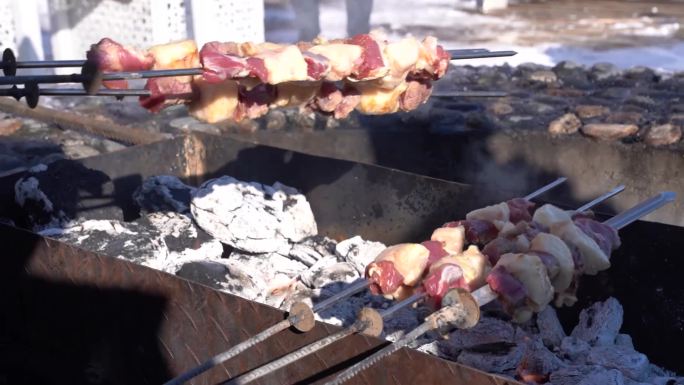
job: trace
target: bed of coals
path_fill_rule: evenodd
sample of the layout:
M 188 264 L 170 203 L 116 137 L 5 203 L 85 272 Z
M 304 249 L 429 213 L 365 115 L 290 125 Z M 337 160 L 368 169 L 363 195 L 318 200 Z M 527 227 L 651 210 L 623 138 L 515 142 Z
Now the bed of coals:
M 326 298 L 363 276 L 364 268 L 386 245 L 357 236 L 338 242 L 318 234 L 315 217 L 305 196 L 294 188 L 278 183 L 267 185 L 226 176 L 210 180 L 197 187 L 187 185 L 174 176 L 160 175 L 145 179 L 133 196 L 141 214 L 136 219 L 125 218 L 124 211 L 110 201 L 116 194 L 113 182 L 107 175 L 70 160 L 58 160 L 47 165 L 40 164 L 30 169 L 15 185 L 15 200 L 22 214 L 18 222 L 36 232 L 103 255 L 124 259 L 207 285 L 213 288 L 285 310 L 295 301 L 304 300 L 311 304 Z M 548 308 L 526 324 L 518 325 L 507 321 L 495 304 L 484 309 L 482 321 L 472 329 L 454 331 L 446 339 L 436 334 L 427 335 L 413 344 L 413 348 L 486 371 L 512 377 L 523 382 L 561 385 L 618 384 L 684 384 L 684 379 L 650 363 L 647 357 L 636 350 L 629 335 L 621 334 L 623 311 L 617 299 L 609 298 L 582 311 L 578 325 L 568 333 L 564 331 L 553 309 Z M 319 320 L 338 325 L 350 325 L 363 305 L 386 309 L 391 302 L 366 292 L 353 297 L 316 316 Z M 393 340 L 418 325 L 428 310 L 418 307 L 401 310 L 386 323 L 384 337 Z

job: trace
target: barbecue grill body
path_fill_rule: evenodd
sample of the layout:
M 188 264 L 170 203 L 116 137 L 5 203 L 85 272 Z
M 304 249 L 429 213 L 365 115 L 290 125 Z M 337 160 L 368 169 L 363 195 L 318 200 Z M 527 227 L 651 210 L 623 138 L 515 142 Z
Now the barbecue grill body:
M 0 346 L 8 378 L 43 383 L 158 384 L 282 319 L 283 312 L 125 261 L 103 257 L 25 232 L 4 226 L 0 228 L 0 242 L 16 247 L 0 258 L 3 310 Z M 123 208 L 127 220 L 139 215 L 131 195 L 148 175 L 175 174 L 194 186 L 214 176 L 228 174 L 240 179 L 271 183 L 278 181 L 302 190 L 309 200 L 321 232 L 337 240 L 357 235 L 387 243 L 425 240 L 433 228 L 503 196 L 464 185 L 370 165 L 313 156 L 232 139 L 196 134 L 81 160 L 87 167 L 105 172 L 114 181 L 115 191 L 109 203 Z M 684 267 L 678 251 L 684 249 L 684 228 L 639 221 L 622 231 L 623 246 L 613 254 L 613 268 L 595 277 L 586 277 L 581 287 L 579 305 L 560 312 L 567 326 L 576 323 L 578 310 L 593 301 L 615 295 L 625 306 L 624 332 L 633 335 L 636 347 L 657 363 L 684 372 L 680 360 L 684 338 L 679 329 L 684 308 L 684 294 L 678 274 Z M 457 383 L 478 384 L 507 383 L 501 378 L 404 348 L 350 383 L 376 384 Z M 355 335 L 266 378 L 259 383 L 317 383 L 381 345 L 381 341 Z M 340 329 L 319 323 L 310 333 L 285 332 L 198 378 L 195 384 L 214 384 L 246 371 Z M 0 180 L 0 216 L 14 217 L 13 189 L 16 176 Z

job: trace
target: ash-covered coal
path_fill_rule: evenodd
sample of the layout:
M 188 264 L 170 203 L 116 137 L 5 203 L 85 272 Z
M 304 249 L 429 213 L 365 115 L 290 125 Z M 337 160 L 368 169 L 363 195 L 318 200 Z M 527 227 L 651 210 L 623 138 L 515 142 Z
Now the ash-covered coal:
M 108 175 L 100 171 L 89 169 L 78 162 L 70 160 L 59 160 L 47 165 L 42 164 L 32 167 L 15 185 L 15 201 L 25 214 L 24 222 L 36 232 L 47 228 L 64 226 L 71 220 L 123 220 L 123 211 L 115 205 L 114 199 L 115 193 L 114 185 Z
M 199 228 L 186 216 L 176 213 L 168 212 L 150 214 L 132 222 L 126 222 L 115 220 L 87 220 L 67 223 L 64 227 L 47 228 L 39 233 L 42 235 L 55 238 L 60 240 L 103 255 L 124 259 L 173 274 L 185 263 L 198 260 L 207 261 L 220 259 L 224 249 L 220 242 L 212 238 Z
M 536 316 L 535 322 L 522 325 L 514 325 L 502 319 L 486 316 L 472 329 L 453 331 L 447 339 L 425 342 L 418 350 L 468 365 L 489 372 L 512 377 L 525 383 L 538 384 L 542 383 L 575 385 L 604 384 L 676 384 L 684 382 L 683 378 L 651 364 L 645 355 L 635 350 L 630 338 L 624 334 L 619 334 L 623 319 L 623 309 L 615 298 L 609 298 L 605 301 L 598 302 L 581 312 L 579 324 L 574 328 L 570 336 L 566 336 L 553 309 L 548 308 Z
M 311 209 L 303 194 L 292 188 L 277 182 L 271 186 L 254 182 L 243 182 L 228 176 L 208 181 L 201 185 L 193 195 L 191 206 L 192 213 L 199 226 L 224 243 L 248 253 L 287 252 L 293 243 L 317 234 L 317 226 Z
M 150 213 L 170 211 L 185 214 L 190 212 L 190 203 L 196 188 L 186 185 L 178 177 L 167 175 L 148 177 L 139 188 L 134 193 L 133 198 L 136 203 L 141 209 L 141 211 Z

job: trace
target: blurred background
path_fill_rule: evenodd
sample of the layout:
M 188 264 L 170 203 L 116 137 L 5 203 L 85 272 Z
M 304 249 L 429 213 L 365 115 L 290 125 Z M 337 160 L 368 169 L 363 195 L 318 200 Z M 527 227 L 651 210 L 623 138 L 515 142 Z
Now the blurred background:
M 253 0 L 246 1 L 196 0 L 153 1 L 149 0 L 0 0 L 0 48 L 13 47 L 22 59 L 80 59 L 88 46 L 103 36 L 141 47 L 188 37 L 195 38 L 201 44 L 212 39 L 287 42 L 310 38 L 318 33 L 327 38 L 341 37 L 370 28 L 383 30 L 392 38 L 413 34 L 418 37 L 433 34 L 448 48 L 477 48 L 517 50 L 520 54 L 510 58 L 475 60 L 462 64 L 485 65 L 518 64 L 526 62 L 551 65 L 567 59 L 587 66 L 599 62 L 611 62 L 621 68 L 644 66 L 670 71 L 681 70 L 684 66 L 684 32 L 680 27 L 684 12 L 684 1 L 572 0 Z

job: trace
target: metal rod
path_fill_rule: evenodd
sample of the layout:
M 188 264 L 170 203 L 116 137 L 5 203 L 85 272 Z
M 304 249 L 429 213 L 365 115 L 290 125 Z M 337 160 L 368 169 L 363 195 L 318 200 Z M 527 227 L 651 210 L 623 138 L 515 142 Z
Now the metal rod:
M 228 350 L 213 357 L 202 364 L 185 372 L 173 379 L 163 385 L 179 385 L 216 366 L 238 355 L 253 346 L 260 343 L 276 334 L 289 328 L 294 322 L 289 316 L 288 318 L 269 328 L 232 347 Z M 340 292 L 315 305 L 312 309 L 315 313 L 323 310 L 329 307 L 335 303 L 352 295 L 368 287 L 369 282 L 365 280 L 359 280 Z
M 582 213 L 590 209 L 596 205 L 624 191 L 625 187 L 624 185 L 620 185 L 605 193 L 575 210 L 576 213 Z
M 316 313 L 326 309 L 337 302 L 350 296 L 368 287 L 371 283 L 367 280 L 363 279 L 364 280 L 359 280 L 353 283 L 349 286 L 338 293 L 316 304 L 312 308 L 313 312 Z
M 461 53 L 457 52 L 447 51 L 450 55 L 452 60 L 460 60 L 482 58 L 507 57 L 513 56 L 518 53 L 515 51 L 495 51 L 481 52 Z
M 676 198 L 676 192 L 661 192 L 661 193 L 647 200 L 642 202 L 623 212 L 603 222 L 617 230 L 621 229 L 642 217 L 656 210 L 669 203 L 673 202 Z
M 78 89 L 41 88 L 38 93 L 43 96 L 112 96 L 116 97 L 137 96 L 150 96 L 150 90 L 138 89 L 124 89 L 120 90 L 114 89 L 102 89 L 93 94 L 89 94 L 84 90 Z M 14 96 L 14 92 L 10 89 L 0 89 L 0 96 Z
M 561 177 L 531 193 L 524 197 L 524 199 L 529 200 L 531 200 L 541 195 L 567 181 L 567 177 Z
M 103 81 L 115 80 L 119 80 L 142 79 L 164 77 L 187 76 L 201 75 L 203 72 L 203 68 L 188 68 L 184 69 L 168 69 L 152 70 L 133 72 L 123 72 L 105 73 L 101 76 Z
M 0 77 L 0 85 L 10 85 L 32 83 L 50 84 L 65 83 L 80 83 L 89 80 L 89 76 L 78 74 L 71 74 L 67 75 L 37 75 L 15 76 L 8 76 Z
M 410 343 L 422 335 L 433 329 L 433 325 L 429 322 L 425 322 L 400 339 L 380 350 L 369 357 L 348 368 L 341 373 L 332 381 L 326 383 L 325 385 L 338 385 L 347 381 L 355 376 L 362 371 L 372 366 L 382 359 L 392 354 Z
M 435 92 L 430 96 L 435 97 L 443 98 L 460 97 L 504 97 L 508 95 L 508 92 L 498 91 L 445 91 L 441 92 Z
M 56 89 L 44 88 L 40 90 L 40 95 L 51 96 L 113 96 L 117 97 L 134 96 L 148 96 L 151 94 L 149 90 L 139 89 L 99 89 L 96 94 L 90 95 L 84 90 L 80 89 Z
M 242 385 L 247 384 L 273 372 L 311 354 L 315 353 L 337 341 L 359 332 L 362 332 L 370 326 L 367 322 L 359 320 L 347 328 L 331 335 L 314 342 L 286 355 L 267 364 L 255 369 L 227 382 L 226 385 Z M 400 310 L 424 298 L 426 293 L 417 293 L 397 303 L 381 312 L 380 315 L 383 320 Z
M 80 67 L 85 64 L 85 60 L 54 60 L 50 61 L 16 61 L 16 68 L 26 68 L 30 69 L 43 68 L 51 68 L 74 67 Z
M 167 382 L 163 385 L 179 385 L 220 364 L 253 346 L 290 327 L 292 323 L 287 319 L 276 324 L 243 342 L 236 345 L 229 350 L 219 354 L 206 361 L 200 365 L 187 371 Z
M 398 311 L 427 297 L 427 292 L 419 292 L 421 293 L 416 293 L 405 299 L 401 301 L 396 303 L 392 306 L 388 308 L 381 311 L 380 312 L 381 317 L 384 319 L 391 316 Z

